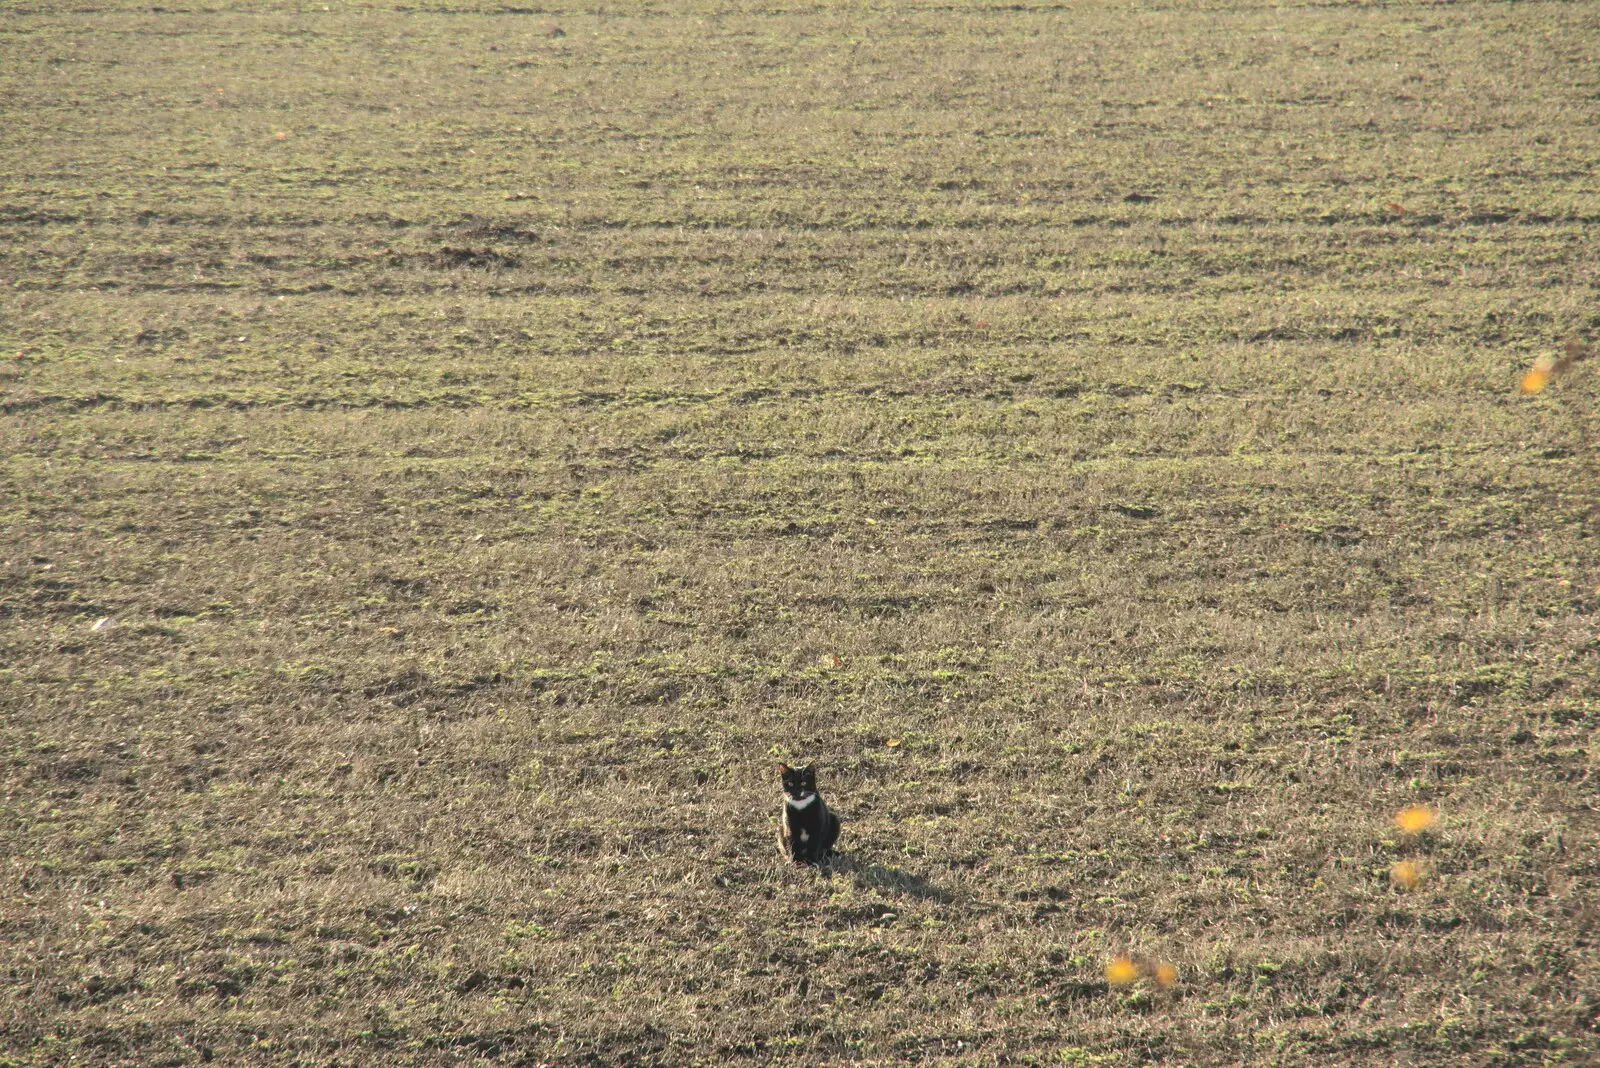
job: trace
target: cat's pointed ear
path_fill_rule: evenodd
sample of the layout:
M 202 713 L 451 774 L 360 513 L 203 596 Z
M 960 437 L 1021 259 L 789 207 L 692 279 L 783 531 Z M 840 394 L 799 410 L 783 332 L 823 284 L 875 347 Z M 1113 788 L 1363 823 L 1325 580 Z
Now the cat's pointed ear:
M 787 764 L 780 762 L 778 765 L 778 769 L 781 774 L 786 774 L 791 770 Z

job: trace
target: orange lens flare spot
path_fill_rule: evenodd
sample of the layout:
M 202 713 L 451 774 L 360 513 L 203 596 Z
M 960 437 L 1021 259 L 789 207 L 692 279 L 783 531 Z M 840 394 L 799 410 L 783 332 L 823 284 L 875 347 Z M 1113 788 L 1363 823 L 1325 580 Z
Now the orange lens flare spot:
M 1126 957 L 1119 957 L 1111 961 L 1106 965 L 1105 972 L 1107 983 L 1113 987 L 1127 986 L 1137 980 L 1139 976 L 1139 968 L 1133 961 Z
M 1437 819 L 1436 815 L 1432 809 L 1426 806 L 1418 805 L 1405 807 L 1394 816 L 1396 825 L 1406 834 L 1417 834 L 1433 825 Z
M 1413 861 L 1398 861 L 1390 868 L 1390 878 L 1398 886 L 1408 890 L 1415 889 L 1424 879 L 1425 873 L 1422 867 Z

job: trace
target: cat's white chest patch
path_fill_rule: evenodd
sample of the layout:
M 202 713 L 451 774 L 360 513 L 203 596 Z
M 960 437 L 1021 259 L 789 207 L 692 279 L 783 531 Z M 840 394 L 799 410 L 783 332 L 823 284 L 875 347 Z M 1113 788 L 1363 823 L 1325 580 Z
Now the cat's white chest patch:
M 802 829 L 799 836 L 801 842 L 804 843 L 809 841 L 809 834 L 806 830 Z
M 816 800 L 818 795 L 813 792 L 804 799 L 798 801 L 792 798 L 786 798 L 786 804 L 791 808 L 798 810 L 802 810 L 813 804 Z

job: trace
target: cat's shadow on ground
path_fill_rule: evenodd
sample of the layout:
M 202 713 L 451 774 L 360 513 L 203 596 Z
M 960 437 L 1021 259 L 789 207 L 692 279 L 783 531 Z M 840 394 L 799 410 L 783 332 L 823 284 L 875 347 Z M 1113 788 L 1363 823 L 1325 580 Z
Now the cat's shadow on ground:
M 925 900 L 946 903 L 956 900 L 954 894 L 919 877 L 895 867 L 864 861 L 850 854 L 835 853 L 823 869 L 826 874 L 850 877 L 858 888 L 884 892 L 894 892 Z

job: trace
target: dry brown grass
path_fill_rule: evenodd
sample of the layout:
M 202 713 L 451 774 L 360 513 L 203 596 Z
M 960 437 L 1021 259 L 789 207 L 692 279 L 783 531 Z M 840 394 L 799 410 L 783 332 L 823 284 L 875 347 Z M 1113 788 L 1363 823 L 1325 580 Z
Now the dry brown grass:
M 1585 363 L 1531 399 L 1514 390 L 1533 357 L 1600 329 L 1592 239 L 1600 122 L 1589 10 L 1580 5 L 968 8 L 661 5 L 576 13 L 436 3 L 297 10 L 8 7 L 0 29 L 0 737 L 1 741 L 0 1064 L 297 1063 L 1584 1064 L 1600 1053 L 1593 733 L 1597 715 L 1594 369 Z M 848 855 L 829 877 L 780 865 L 773 848 L 779 759 L 816 759 Z M 1125 954 L 1138 977 L 1112 987 L 1106 966 Z M 1411 804 L 1437 814 L 1429 827 L 1395 824 Z

